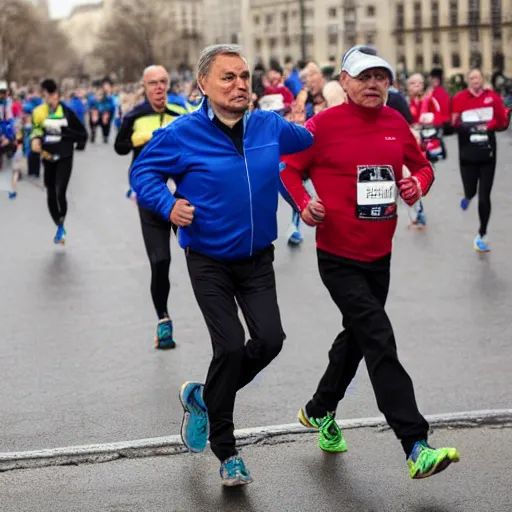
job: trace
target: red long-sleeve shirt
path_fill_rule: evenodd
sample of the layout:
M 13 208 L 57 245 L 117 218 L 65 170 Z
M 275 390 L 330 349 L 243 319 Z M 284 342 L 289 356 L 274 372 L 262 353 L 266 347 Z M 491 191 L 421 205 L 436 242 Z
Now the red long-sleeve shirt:
M 468 89 L 458 92 L 453 99 L 452 108 L 454 126 L 460 126 L 460 115 L 465 111 L 476 110 L 489 107 L 493 107 L 493 119 L 487 123 L 488 129 L 492 131 L 506 127 L 508 121 L 507 114 L 502 98 L 496 92 L 489 89 L 483 89 L 478 96 Z
M 303 185 L 303 178 L 308 174 L 319 197 L 323 202 L 326 210 L 325 220 L 316 230 L 317 247 L 329 253 L 354 260 L 370 262 L 390 254 L 397 221 L 397 182 L 402 179 L 402 170 L 404 164 L 419 181 L 423 194 L 428 192 L 434 180 L 432 167 L 422 153 L 407 123 L 398 112 L 386 106 L 379 109 L 370 109 L 348 103 L 325 110 L 308 121 L 305 126 L 314 134 L 315 139 L 312 147 L 300 153 L 284 157 L 285 168 L 281 173 L 282 182 L 301 211 L 306 207 L 310 199 Z
M 410 98 L 409 103 L 409 107 L 413 121 L 413 124 L 420 124 L 422 114 L 426 113 L 430 113 L 434 114 L 434 119 L 432 124 L 435 126 L 441 126 L 443 122 L 441 114 L 441 108 L 438 102 L 434 97 L 429 95 L 419 100 L 415 98 Z

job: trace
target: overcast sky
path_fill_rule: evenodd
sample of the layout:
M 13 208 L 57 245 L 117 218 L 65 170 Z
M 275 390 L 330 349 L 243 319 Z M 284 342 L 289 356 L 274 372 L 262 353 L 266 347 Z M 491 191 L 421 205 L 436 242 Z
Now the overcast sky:
M 81 4 L 89 4 L 98 3 L 102 0 L 49 0 L 50 14 L 51 18 L 59 18 L 68 16 L 74 6 Z

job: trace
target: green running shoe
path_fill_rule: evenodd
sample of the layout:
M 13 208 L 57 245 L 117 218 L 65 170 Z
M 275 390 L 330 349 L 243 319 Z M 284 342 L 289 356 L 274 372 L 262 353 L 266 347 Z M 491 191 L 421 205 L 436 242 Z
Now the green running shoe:
M 298 415 L 298 421 L 304 426 L 308 428 L 316 428 L 319 432 L 319 436 L 318 443 L 320 448 L 324 451 L 337 453 L 346 452 L 348 449 L 347 444 L 341 430 L 336 422 L 335 417 L 333 413 L 329 413 L 323 418 L 312 418 L 307 415 L 305 408 L 300 408 Z
M 414 479 L 420 479 L 432 476 L 444 470 L 453 462 L 458 462 L 460 458 L 457 448 L 443 448 L 435 449 L 429 446 L 426 441 L 421 441 L 416 443 L 407 461 L 411 478 Z

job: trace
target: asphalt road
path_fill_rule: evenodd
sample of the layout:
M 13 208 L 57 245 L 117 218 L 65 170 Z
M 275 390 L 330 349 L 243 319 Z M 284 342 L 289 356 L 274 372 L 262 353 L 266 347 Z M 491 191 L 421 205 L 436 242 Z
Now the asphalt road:
M 390 432 L 380 433 L 366 430 L 346 431 L 349 452 L 336 455 L 323 453 L 317 448 L 314 435 L 295 437 L 290 443 L 253 446 L 243 449 L 242 454 L 254 478 L 254 483 L 244 489 L 222 490 L 218 473 L 218 464 L 211 453 L 123 461 L 85 466 L 16 471 L 0 475 L 1 510 L 7 512 L 261 512 L 506 512 L 512 510 L 512 491 L 510 487 L 510 461 L 512 457 L 512 429 L 483 428 L 466 430 L 441 430 L 432 435 L 432 441 L 439 445 L 457 445 L 461 454 L 461 461 L 444 472 L 426 480 L 410 480 L 402 450 Z
M 152 437 L 178 433 L 182 415 L 177 395 L 183 380 L 204 378 L 211 352 L 207 331 L 192 294 L 182 253 L 173 239 L 172 287 L 170 304 L 179 348 L 171 352 L 158 352 L 152 347 L 156 321 L 149 293 L 149 268 L 143 247 L 137 211 L 133 203 L 125 199 L 129 159 L 116 156 L 111 147 L 100 144 L 77 156 L 69 192 L 68 243 L 65 249 L 53 246 L 54 227 L 46 210 L 44 191 L 26 181 L 20 184 L 17 201 L 0 198 L 1 275 L 0 284 L 0 448 L 1 452 Z M 472 241 L 477 229 L 476 203 L 464 214 L 458 208 L 461 192 L 453 137 L 448 140 L 450 159 L 438 166 L 437 181 L 425 203 L 429 224 L 424 232 L 407 231 L 404 214 L 396 235 L 388 311 L 395 327 L 400 357 L 413 378 L 419 403 L 424 414 L 510 407 L 512 345 L 510 322 L 512 299 L 511 233 L 512 139 L 508 133 L 500 137 L 499 164 L 493 198 L 494 213 L 489 227 L 493 252 L 482 258 L 473 252 Z M 328 348 L 341 326 L 341 318 L 319 279 L 315 258 L 313 230 L 307 229 L 303 247 L 288 249 L 285 236 L 291 209 L 284 203 L 279 214 L 281 235 L 276 244 L 276 270 L 282 317 L 288 338 L 281 356 L 237 398 L 236 423 L 237 428 L 294 422 L 296 410 L 309 399 L 326 364 Z M 338 413 L 340 417 L 351 418 L 379 415 L 363 365 Z

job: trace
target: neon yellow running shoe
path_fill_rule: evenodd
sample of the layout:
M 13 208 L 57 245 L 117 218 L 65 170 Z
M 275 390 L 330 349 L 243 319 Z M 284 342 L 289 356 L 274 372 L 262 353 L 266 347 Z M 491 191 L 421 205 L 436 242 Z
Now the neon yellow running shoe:
M 443 448 L 435 449 L 429 446 L 426 441 L 421 441 L 416 443 L 407 461 L 411 478 L 414 479 L 420 479 L 432 476 L 444 470 L 453 462 L 457 462 L 461 459 L 457 448 Z
M 339 453 L 348 451 L 347 444 L 341 430 L 335 420 L 334 414 L 329 413 L 323 418 L 312 418 L 308 416 L 304 408 L 301 408 L 298 413 L 298 421 L 304 426 L 308 428 L 316 428 L 319 432 L 318 445 L 323 451 Z

